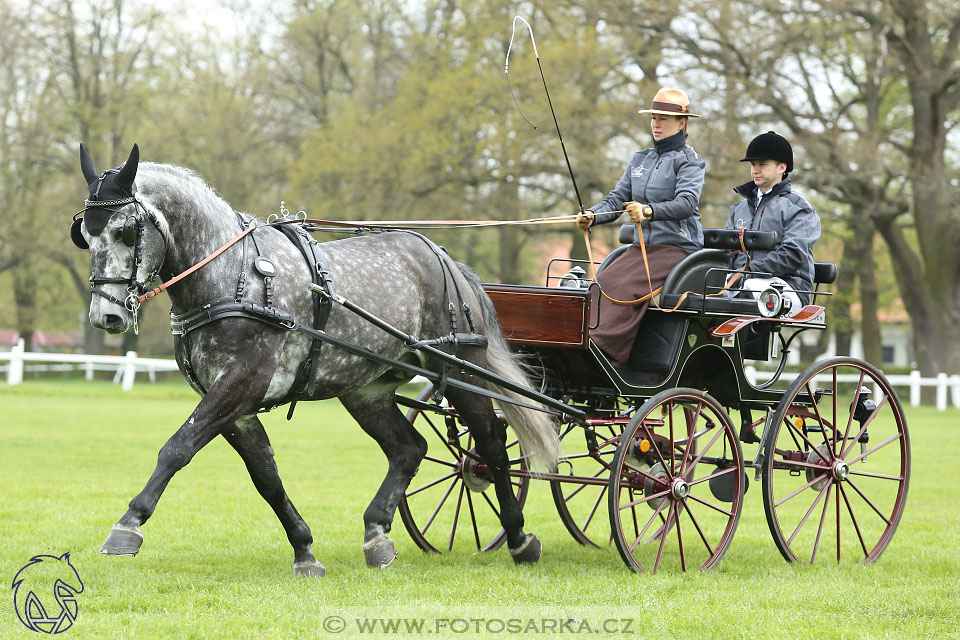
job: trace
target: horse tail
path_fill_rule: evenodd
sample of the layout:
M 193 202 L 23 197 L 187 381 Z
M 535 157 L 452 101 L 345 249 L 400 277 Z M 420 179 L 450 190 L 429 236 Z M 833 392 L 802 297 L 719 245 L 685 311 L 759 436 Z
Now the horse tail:
M 493 303 L 484 290 L 479 276 L 468 266 L 458 262 L 458 267 L 480 302 L 488 343 L 486 354 L 488 367 L 491 371 L 515 384 L 535 392 L 528 369 L 510 348 L 502 332 Z M 559 441 L 557 429 L 550 414 L 505 402 L 500 407 L 509 425 L 517 432 L 523 451 L 548 470 L 556 470 L 559 452 Z M 506 396 L 528 404 L 535 403 L 531 399 L 516 392 L 488 383 Z

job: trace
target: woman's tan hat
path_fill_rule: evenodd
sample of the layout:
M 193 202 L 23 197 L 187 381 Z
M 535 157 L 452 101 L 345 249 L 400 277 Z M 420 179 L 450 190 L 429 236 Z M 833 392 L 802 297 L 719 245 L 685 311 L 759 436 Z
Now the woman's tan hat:
M 645 113 L 694 117 L 701 117 L 700 114 L 689 113 L 689 100 L 687 95 L 683 90 L 668 88 L 661 88 L 657 93 L 652 101 L 650 109 L 639 110 L 638 113 Z

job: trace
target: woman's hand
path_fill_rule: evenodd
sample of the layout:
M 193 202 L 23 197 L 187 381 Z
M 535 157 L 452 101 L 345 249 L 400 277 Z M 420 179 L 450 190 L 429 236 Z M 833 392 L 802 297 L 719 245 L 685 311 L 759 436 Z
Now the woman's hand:
M 652 209 L 649 205 L 632 202 L 627 202 L 624 206 L 625 210 L 628 214 L 634 223 L 638 224 L 652 219 Z
M 577 216 L 576 221 L 577 226 L 582 230 L 586 231 L 593 224 L 594 220 L 594 212 L 587 212 Z

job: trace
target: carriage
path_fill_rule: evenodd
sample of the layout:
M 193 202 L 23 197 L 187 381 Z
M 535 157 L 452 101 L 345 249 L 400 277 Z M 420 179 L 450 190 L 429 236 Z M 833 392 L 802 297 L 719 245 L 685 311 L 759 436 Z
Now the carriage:
M 903 512 L 910 476 L 910 445 L 904 413 L 894 390 L 878 368 L 856 358 L 836 357 L 814 363 L 788 383 L 784 371 L 788 353 L 803 333 L 827 329 L 820 285 L 835 282 L 838 268 L 830 263 L 816 263 L 811 303 L 789 318 L 776 289 L 741 298 L 720 293 L 729 274 L 730 250 L 774 247 L 774 234 L 705 229 L 705 247 L 676 265 L 643 320 L 626 369 L 615 368 L 588 336 L 598 321 L 591 300 L 597 300 L 581 269 L 557 276 L 557 259 L 548 265 L 545 286 L 485 284 L 509 343 L 532 367 L 542 394 L 567 403 L 572 409 L 555 417 L 563 446 L 558 468 L 549 472 L 531 471 L 516 439 L 509 440 L 511 482 L 522 505 L 532 479 L 548 480 L 559 516 L 574 540 L 591 547 L 615 545 L 626 565 L 636 571 L 708 569 L 718 563 L 731 544 L 751 478 L 760 483 L 766 519 L 777 547 L 787 561 L 813 564 L 819 557 L 871 563 L 887 548 Z M 431 438 L 428 454 L 400 505 L 401 518 L 417 546 L 437 553 L 461 544 L 480 550 L 498 549 L 504 539 L 493 500 L 489 468 L 474 449 L 470 434 L 453 408 L 426 402 L 435 389 L 429 385 L 416 400 L 398 395 L 397 402 L 409 408 L 407 418 Z M 635 241 L 635 225 L 622 225 L 619 239 L 624 245 Z M 750 363 L 771 365 L 765 380 L 757 380 Z M 601 263 L 601 271 L 626 248 L 621 245 Z
M 812 563 L 822 556 L 871 563 L 887 548 L 903 513 L 910 475 L 909 439 L 902 406 L 884 374 L 866 362 L 841 356 L 817 362 L 786 384 L 786 354 L 802 333 L 826 329 L 822 292 L 812 291 L 812 303 L 790 316 L 776 287 L 742 299 L 725 293 L 730 250 L 772 247 L 772 234 L 705 230 L 705 248 L 686 257 L 670 272 L 656 305 L 646 313 L 627 369 L 615 369 L 591 340 L 593 284 L 570 273 L 559 278 L 548 266 L 545 286 L 483 285 L 475 274 L 422 235 L 409 231 L 386 233 L 371 224 L 338 241 L 320 244 L 307 233 L 329 223 L 292 215 L 265 221 L 235 211 L 191 172 L 171 165 L 140 163 L 136 145 L 124 166 L 99 173 L 81 145 L 81 168 L 91 194 L 71 224 L 71 239 L 91 254 L 91 324 L 116 334 L 137 327 L 138 306 L 169 286 L 175 353 L 183 375 L 203 399 L 160 450 L 154 472 L 100 548 L 110 555 L 136 555 L 144 541 L 140 528 L 151 516 L 170 479 L 205 445 L 220 435 L 240 454 L 258 491 L 276 512 L 294 551 L 294 573 L 321 577 L 326 570 L 312 552 L 312 533 L 284 490 L 259 412 L 300 401 L 337 397 L 390 460 L 383 484 L 364 514 L 364 557 L 370 567 L 385 567 L 397 556 L 390 530 L 397 510 L 416 544 L 426 551 L 452 550 L 458 541 L 478 550 L 494 550 L 506 542 L 515 563 L 537 562 L 542 544 L 523 528 L 522 508 L 532 479 L 547 480 L 563 524 L 580 544 L 602 547 L 614 544 L 628 566 L 637 571 L 708 569 L 719 562 L 732 542 L 752 476 L 760 481 L 766 518 L 779 551 L 790 561 Z M 416 399 L 395 392 L 417 374 L 432 382 Z M 777 363 L 761 383 L 745 366 L 748 361 Z M 817 264 L 817 285 L 836 279 L 834 265 Z M 629 225 L 622 229 L 621 242 L 634 242 Z

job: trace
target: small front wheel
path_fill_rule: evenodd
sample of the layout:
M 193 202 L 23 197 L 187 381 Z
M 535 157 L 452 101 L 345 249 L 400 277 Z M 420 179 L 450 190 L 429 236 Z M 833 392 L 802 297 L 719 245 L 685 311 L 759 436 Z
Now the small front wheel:
M 705 570 L 716 566 L 730 545 L 740 517 L 745 490 L 742 451 L 730 418 L 717 401 L 704 392 L 689 388 L 676 388 L 659 393 L 642 405 L 621 436 L 610 477 L 608 496 L 609 517 L 614 541 L 625 563 L 633 570 L 655 572 L 666 567 L 685 571 L 692 568 Z

